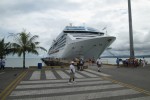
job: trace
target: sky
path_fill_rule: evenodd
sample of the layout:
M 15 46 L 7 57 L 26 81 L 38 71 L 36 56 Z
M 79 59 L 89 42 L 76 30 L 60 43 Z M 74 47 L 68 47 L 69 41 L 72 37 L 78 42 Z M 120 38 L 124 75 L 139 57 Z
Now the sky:
M 40 46 L 44 47 L 48 50 L 51 45 L 53 40 L 60 34 L 64 27 L 72 23 L 72 25 L 84 25 L 90 27 L 96 28 L 100 31 L 107 33 L 106 35 L 115 36 L 117 40 L 109 47 L 113 48 L 110 51 L 106 50 L 102 55 L 129 55 L 129 43 L 128 8 L 128 0 L 1 0 L 0 5 L 0 38 L 4 37 L 6 41 L 12 41 L 8 38 L 9 33 L 18 33 L 23 31 L 24 29 L 34 35 L 38 35 L 39 37 L 38 41 L 40 42 Z M 135 55 L 150 55 L 150 0 L 131 0 L 132 13 L 133 33 Z M 45 56 L 47 53 L 40 51 L 40 56 Z M 106 30 L 102 29 L 107 26 Z

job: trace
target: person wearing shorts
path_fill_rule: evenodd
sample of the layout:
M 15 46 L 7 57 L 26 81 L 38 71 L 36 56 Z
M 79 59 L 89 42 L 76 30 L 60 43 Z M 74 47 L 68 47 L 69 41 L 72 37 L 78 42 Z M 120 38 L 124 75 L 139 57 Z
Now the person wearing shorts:
M 69 83 L 68 84 L 76 83 L 75 80 L 75 70 L 74 63 L 75 62 L 71 61 L 70 68 L 69 67 L 70 71 L 70 74 L 69 72 L 70 76 Z
M 102 65 L 102 63 L 101 58 L 98 58 L 96 62 L 97 63 L 98 71 L 98 72 L 102 72 L 100 70 L 100 68 Z

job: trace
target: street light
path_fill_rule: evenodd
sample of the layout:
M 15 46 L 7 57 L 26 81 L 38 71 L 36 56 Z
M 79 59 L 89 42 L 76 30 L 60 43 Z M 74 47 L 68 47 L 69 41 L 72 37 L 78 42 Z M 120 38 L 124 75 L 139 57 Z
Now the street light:
M 128 9 L 129 23 L 129 30 L 130 44 L 130 58 L 132 59 L 136 58 L 134 56 L 134 49 L 133 40 L 133 36 L 132 23 L 132 18 L 131 5 L 131 0 L 128 0 Z

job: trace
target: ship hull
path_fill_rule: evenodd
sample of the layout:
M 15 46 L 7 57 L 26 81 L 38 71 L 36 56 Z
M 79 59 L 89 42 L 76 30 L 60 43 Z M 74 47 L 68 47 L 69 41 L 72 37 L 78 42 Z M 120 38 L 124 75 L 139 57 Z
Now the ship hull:
M 53 57 L 58 58 L 73 59 L 77 57 L 80 58 L 87 59 L 94 58 L 98 58 L 104 51 L 107 47 L 111 45 L 116 38 L 112 36 L 98 36 L 100 37 L 95 37 L 83 39 L 69 40 L 64 48 L 58 52 L 50 56 Z

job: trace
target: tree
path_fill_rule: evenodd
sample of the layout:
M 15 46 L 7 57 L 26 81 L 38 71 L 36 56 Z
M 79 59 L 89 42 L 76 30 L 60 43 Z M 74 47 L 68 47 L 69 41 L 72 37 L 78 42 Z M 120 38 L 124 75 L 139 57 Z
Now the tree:
M 39 43 L 41 43 L 36 41 L 36 40 L 38 37 L 38 35 L 31 36 L 31 35 L 30 33 L 26 33 L 25 29 L 24 31 L 23 31 L 20 33 L 15 34 L 13 33 L 9 36 L 13 36 L 15 41 L 15 43 L 12 43 L 13 54 L 18 54 L 19 58 L 23 53 L 23 68 L 25 68 L 25 61 L 26 53 L 28 53 L 37 54 L 37 55 L 39 54 L 37 50 L 40 49 L 46 51 L 48 51 L 44 48 L 39 46 Z
M 5 42 L 4 38 L 0 40 L 0 59 L 3 59 L 4 57 L 12 52 L 11 47 L 11 43 L 10 42 L 6 43 Z

